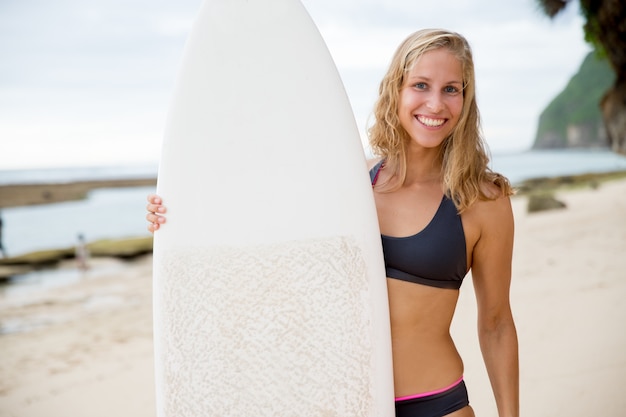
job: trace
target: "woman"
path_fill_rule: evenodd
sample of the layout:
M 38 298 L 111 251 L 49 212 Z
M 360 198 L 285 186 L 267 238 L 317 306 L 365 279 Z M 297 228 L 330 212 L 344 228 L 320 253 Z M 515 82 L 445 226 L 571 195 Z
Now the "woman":
M 400 45 L 380 86 L 379 97 L 374 110 L 375 121 L 369 131 L 371 148 L 380 157 L 370 162 L 372 182 L 384 250 L 390 308 L 396 417 L 474 416 L 463 380 L 463 364 L 449 333 L 463 277 L 471 268 L 478 306 L 478 326 L 480 345 L 495 397 L 500 417 L 519 416 L 517 335 L 509 303 L 513 238 L 513 218 L 509 197 L 513 192 L 507 179 L 489 170 L 487 156 L 481 135 L 475 93 L 475 75 L 470 47 L 463 37 L 453 32 L 429 29 L 415 32 Z M 158 196 L 150 195 L 148 207 L 149 230 L 155 232 L 165 221 L 165 209 Z

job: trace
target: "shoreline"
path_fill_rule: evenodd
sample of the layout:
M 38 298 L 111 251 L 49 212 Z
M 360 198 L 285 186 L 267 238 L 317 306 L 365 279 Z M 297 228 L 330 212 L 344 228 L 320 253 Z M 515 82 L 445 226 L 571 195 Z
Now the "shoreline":
M 12 277 L 39 271 L 54 271 L 65 261 L 76 260 L 76 247 L 68 247 L 30 252 L 10 257 L 0 258 L 0 285 L 9 285 Z M 132 261 L 138 258 L 152 253 L 153 239 L 150 235 L 149 237 L 133 237 L 117 239 L 106 239 L 90 242 L 85 245 L 89 255 L 89 261 L 99 258 L 108 258 L 126 261 Z
M 119 179 L 99 180 L 79 181 L 55 183 L 38 183 L 16 184 L 0 185 L 0 209 L 4 208 L 35 205 L 81 200 L 86 198 L 88 192 L 100 188 L 125 188 L 130 187 L 153 186 L 157 183 L 156 178 L 143 178 L 139 179 Z
M 0 185 L 0 209 L 4 208 L 48 204 L 81 200 L 85 199 L 90 191 L 102 188 L 122 188 L 152 186 L 156 186 L 157 178 L 136 178 L 76 181 L 49 183 L 32 183 Z M 513 184 L 522 194 L 530 193 L 539 190 L 592 185 L 617 179 L 626 178 L 626 170 L 619 170 L 569 175 L 541 176 L 527 179 Z

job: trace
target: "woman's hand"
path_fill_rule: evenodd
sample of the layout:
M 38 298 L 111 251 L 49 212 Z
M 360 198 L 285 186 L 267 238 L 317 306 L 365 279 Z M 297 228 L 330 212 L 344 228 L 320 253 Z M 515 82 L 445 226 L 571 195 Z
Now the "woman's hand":
M 147 221 L 149 222 L 148 229 L 152 234 L 159 229 L 161 225 L 166 222 L 166 218 L 162 214 L 166 213 L 166 208 L 162 204 L 162 200 L 157 194 L 151 194 L 147 196 L 148 203 L 147 207 L 148 213 L 146 216 Z

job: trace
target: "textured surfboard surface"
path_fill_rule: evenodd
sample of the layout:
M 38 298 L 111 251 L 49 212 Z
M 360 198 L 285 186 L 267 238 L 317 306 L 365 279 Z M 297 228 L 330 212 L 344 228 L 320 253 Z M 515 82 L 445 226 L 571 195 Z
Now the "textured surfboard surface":
M 299 0 L 205 0 L 188 38 L 165 130 L 157 189 L 168 208 L 168 223 L 155 235 L 153 272 L 155 367 L 157 411 L 159 417 L 256 416 L 394 416 L 388 308 L 383 259 L 371 187 L 357 127 L 338 72 L 320 34 Z

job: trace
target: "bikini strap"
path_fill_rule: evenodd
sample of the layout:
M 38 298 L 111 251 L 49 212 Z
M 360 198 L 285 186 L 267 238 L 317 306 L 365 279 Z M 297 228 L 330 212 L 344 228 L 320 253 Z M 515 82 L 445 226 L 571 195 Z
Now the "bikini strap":
M 381 159 L 378 163 L 371 168 L 369 172 L 372 186 L 376 184 L 379 174 L 381 168 L 383 167 L 384 163 L 384 159 Z

